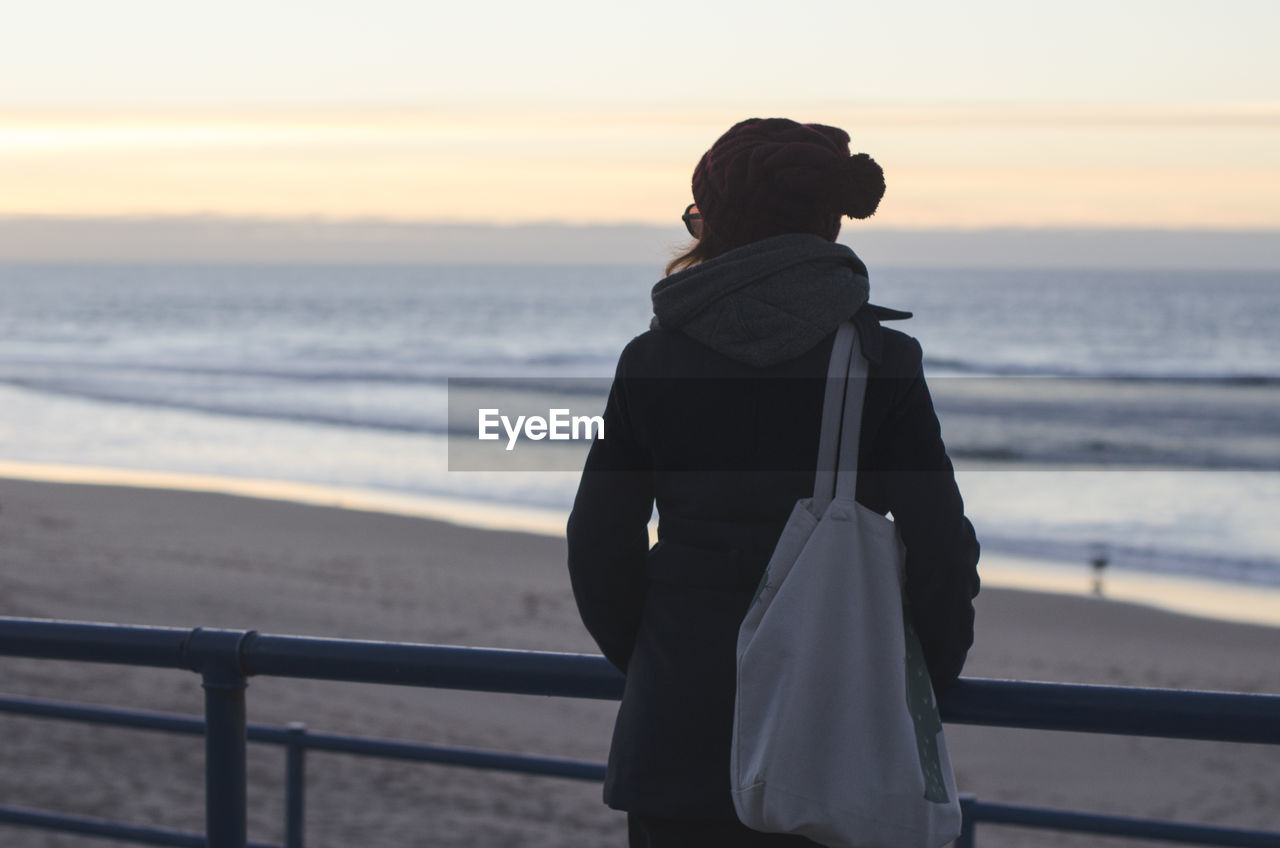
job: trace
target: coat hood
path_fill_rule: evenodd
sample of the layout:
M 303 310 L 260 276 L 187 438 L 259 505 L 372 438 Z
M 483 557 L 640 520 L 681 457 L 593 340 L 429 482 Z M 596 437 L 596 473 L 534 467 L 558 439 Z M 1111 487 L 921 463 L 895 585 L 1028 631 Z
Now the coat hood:
M 866 267 L 850 248 L 811 234 L 786 234 L 754 242 L 667 277 L 656 284 L 652 291 L 653 327 L 676 330 L 739 362 L 761 367 L 795 358 L 814 347 L 867 302 L 870 287 Z

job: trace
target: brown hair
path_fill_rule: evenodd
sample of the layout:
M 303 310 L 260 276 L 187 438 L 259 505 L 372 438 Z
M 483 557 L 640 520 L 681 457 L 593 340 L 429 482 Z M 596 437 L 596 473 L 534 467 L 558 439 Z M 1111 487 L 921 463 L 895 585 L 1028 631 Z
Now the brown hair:
M 727 249 L 710 231 L 705 225 L 704 221 L 700 237 L 681 253 L 675 256 L 665 267 L 665 275 L 669 276 L 674 273 L 694 266 L 725 253 Z

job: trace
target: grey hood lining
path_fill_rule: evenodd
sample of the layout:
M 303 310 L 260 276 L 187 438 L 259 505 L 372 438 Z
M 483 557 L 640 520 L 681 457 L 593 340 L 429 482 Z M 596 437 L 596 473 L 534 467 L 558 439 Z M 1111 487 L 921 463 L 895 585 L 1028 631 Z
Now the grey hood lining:
M 799 356 L 815 346 L 868 301 L 869 283 L 866 267 L 850 248 L 810 234 L 787 234 L 749 244 L 663 279 L 653 288 L 654 327 L 678 331 L 731 358 L 755 366 L 767 366 Z

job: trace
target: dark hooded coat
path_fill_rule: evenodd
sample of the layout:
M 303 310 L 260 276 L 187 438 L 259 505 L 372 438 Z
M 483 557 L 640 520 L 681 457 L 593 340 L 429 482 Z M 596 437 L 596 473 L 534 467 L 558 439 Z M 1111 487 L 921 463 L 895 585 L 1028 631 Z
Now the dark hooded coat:
M 937 692 L 957 678 L 972 640 L 978 546 L 959 494 L 922 371 L 920 346 L 912 337 L 880 326 L 881 320 L 908 316 L 867 304 L 867 271 L 850 249 L 815 236 L 796 234 L 758 241 L 667 278 L 653 289 L 655 324 L 622 351 L 604 416 L 605 430 L 589 453 L 568 526 L 568 559 L 574 593 L 584 622 L 607 658 L 627 675 L 604 784 L 609 806 L 659 817 L 734 819 L 729 789 L 729 755 L 734 698 L 736 633 L 795 500 L 812 495 L 824 387 L 834 331 L 852 316 L 870 369 L 862 422 L 856 500 L 881 514 L 891 512 L 906 548 L 906 598 Z M 659 517 L 657 544 L 650 548 L 647 527 L 655 501 Z

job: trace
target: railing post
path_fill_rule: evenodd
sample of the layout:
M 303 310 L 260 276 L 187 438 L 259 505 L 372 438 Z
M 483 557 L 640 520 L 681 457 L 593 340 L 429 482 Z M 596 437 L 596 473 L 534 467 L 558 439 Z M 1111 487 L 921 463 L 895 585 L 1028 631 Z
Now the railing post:
M 246 756 L 247 738 L 245 700 L 246 681 L 243 675 L 228 675 L 211 670 L 204 673 L 206 732 L 206 829 L 209 848 L 245 848 L 247 841 L 247 795 Z
M 306 725 L 299 722 L 291 722 L 288 729 L 288 741 L 286 745 L 286 799 L 285 848 L 303 848 L 305 797 L 305 745 Z
M 205 693 L 206 753 L 206 828 L 207 848 L 247 848 L 247 734 L 245 700 L 246 679 L 241 660 L 242 645 L 254 634 L 250 631 L 210 630 L 197 628 L 189 635 L 183 650 L 187 665 L 200 672 Z
M 960 795 L 960 802 L 962 821 L 962 831 L 953 844 L 954 848 L 974 848 L 976 823 L 975 818 L 975 798 L 971 795 Z

